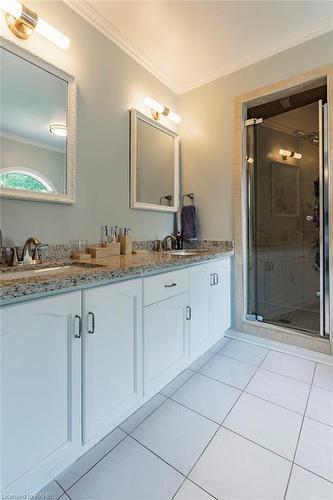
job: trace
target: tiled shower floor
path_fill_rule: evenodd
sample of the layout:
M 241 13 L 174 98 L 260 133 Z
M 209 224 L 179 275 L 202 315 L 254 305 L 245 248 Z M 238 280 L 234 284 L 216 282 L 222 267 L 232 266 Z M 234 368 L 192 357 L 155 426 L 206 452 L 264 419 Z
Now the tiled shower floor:
M 315 304 L 307 308 L 301 309 L 295 309 L 275 317 L 267 318 L 268 322 L 282 326 L 301 330 L 310 332 L 315 334 L 319 334 L 320 330 L 320 304 Z
M 203 356 L 77 462 L 52 482 L 42 493 L 49 499 L 76 500 L 205 500 L 213 499 L 232 500 L 250 499 L 255 500 L 333 500 L 333 367 L 240 341 L 225 339 Z

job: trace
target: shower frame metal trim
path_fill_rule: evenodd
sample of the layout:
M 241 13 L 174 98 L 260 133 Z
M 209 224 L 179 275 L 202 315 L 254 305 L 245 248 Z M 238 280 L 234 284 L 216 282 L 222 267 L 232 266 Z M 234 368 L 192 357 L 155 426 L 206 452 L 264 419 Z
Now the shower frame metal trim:
M 241 310 L 236 311 L 236 322 L 240 322 L 246 325 L 252 324 L 267 328 L 271 325 L 275 330 L 291 335 L 301 333 L 305 336 L 327 339 L 332 342 L 332 336 L 328 333 L 332 331 L 333 325 L 332 314 L 326 323 L 327 329 L 324 336 L 308 334 L 295 329 L 282 327 L 247 318 L 247 264 L 248 260 L 247 243 L 247 196 L 243 196 L 247 193 L 246 159 L 246 130 L 247 108 L 255 103 L 262 104 L 285 96 L 311 86 L 315 82 L 325 79 L 327 86 L 327 94 L 328 108 L 332 110 L 333 100 L 333 64 L 299 75 L 288 80 L 277 83 L 267 87 L 255 90 L 243 96 L 238 96 L 235 101 L 236 144 L 239 143 L 239 149 L 235 148 L 235 166 L 239 173 L 239 179 L 240 211 L 236 214 L 235 227 L 236 225 L 235 245 L 236 273 L 241 269 L 241 284 L 236 286 L 241 288 Z M 326 174 L 330 177 L 327 185 L 328 195 L 328 204 L 326 208 L 328 212 L 328 226 L 326 234 L 330 243 L 332 239 L 333 195 L 333 174 L 329 175 L 330 165 L 329 161 L 332 155 L 333 142 L 329 141 L 330 131 L 333 133 L 332 112 L 326 114 L 327 125 L 326 152 L 325 158 Z M 328 276 L 327 285 L 325 293 L 325 310 L 329 311 L 332 306 L 332 300 L 329 292 L 333 284 L 333 272 L 332 276 Z M 333 267 L 333 253 L 329 247 L 326 256 L 327 269 Z M 236 290 L 236 298 L 240 292 Z M 237 123 L 239 128 L 237 133 Z

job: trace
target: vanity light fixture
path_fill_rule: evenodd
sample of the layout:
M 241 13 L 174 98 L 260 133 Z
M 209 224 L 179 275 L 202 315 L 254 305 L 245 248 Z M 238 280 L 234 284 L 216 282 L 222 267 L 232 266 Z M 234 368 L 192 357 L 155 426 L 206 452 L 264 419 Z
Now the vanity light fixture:
M 283 160 L 287 160 L 287 158 L 301 159 L 302 158 L 302 154 L 301 153 L 293 152 L 288 150 L 280 149 L 279 151 L 279 155 L 282 156 Z
M 179 115 L 172 111 L 170 109 L 151 98 L 149 97 L 145 97 L 144 101 L 145 105 L 149 107 L 151 110 L 152 116 L 155 121 L 159 120 L 161 115 L 162 115 L 166 116 L 177 124 L 181 122 L 181 118 Z
M 27 39 L 35 31 L 39 33 L 49 40 L 63 49 L 67 49 L 70 43 L 70 39 L 42 19 L 38 17 L 38 14 L 16 0 L 0 0 L 0 8 L 6 12 L 6 18 L 7 24 L 11 31 L 18 37 L 22 39 Z
M 49 131 L 54 135 L 62 137 L 66 137 L 67 135 L 67 128 L 65 125 L 57 124 L 51 124 L 49 127 Z

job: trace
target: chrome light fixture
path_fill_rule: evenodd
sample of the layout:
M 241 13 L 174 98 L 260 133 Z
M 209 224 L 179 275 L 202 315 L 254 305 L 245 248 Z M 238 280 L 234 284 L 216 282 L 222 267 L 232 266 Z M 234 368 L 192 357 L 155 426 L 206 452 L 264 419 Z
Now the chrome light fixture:
M 16 0 L 0 0 L 0 9 L 6 12 L 6 18 L 7 24 L 11 31 L 18 37 L 22 39 L 28 39 L 35 30 L 49 40 L 63 49 L 68 49 L 70 42 L 69 38 L 64 35 L 42 19 L 38 17 L 38 14 Z
M 161 116 L 162 115 L 166 116 L 177 124 L 181 122 L 181 117 L 176 113 L 170 110 L 170 109 L 151 98 L 149 97 L 145 97 L 144 101 L 145 105 L 149 107 L 151 109 L 151 113 L 154 120 L 159 120 Z

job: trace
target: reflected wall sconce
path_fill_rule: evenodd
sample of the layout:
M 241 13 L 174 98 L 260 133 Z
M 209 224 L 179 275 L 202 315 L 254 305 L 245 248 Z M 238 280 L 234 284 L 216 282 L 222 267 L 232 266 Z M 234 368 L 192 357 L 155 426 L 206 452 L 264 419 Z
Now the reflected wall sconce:
M 25 39 L 29 38 L 34 31 L 39 33 L 62 49 L 68 49 L 70 42 L 69 38 L 64 35 L 42 19 L 38 17 L 38 14 L 16 0 L 0 0 L 0 9 L 6 12 L 6 20 L 9 28 L 18 38 Z
M 144 102 L 144 104 L 150 108 L 152 116 L 155 121 L 158 121 L 162 115 L 166 116 L 177 124 L 181 122 L 181 118 L 179 115 L 172 111 L 170 109 L 151 98 L 149 97 L 145 97 Z
M 67 135 L 67 128 L 65 125 L 57 124 L 51 124 L 49 127 L 49 132 L 53 134 L 54 135 L 61 137 L 66 137 Z
M 285 160 L 285 161 L 289 158 L 300 159 L 302 158 L 302 154 L 301 153 L 293 152 L 288 150 L 280 149 L 279 151 L 279 155 L 282 156 L 283 160 Z

